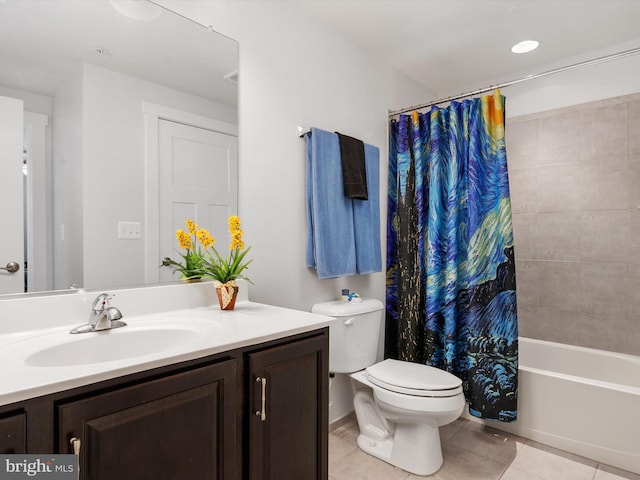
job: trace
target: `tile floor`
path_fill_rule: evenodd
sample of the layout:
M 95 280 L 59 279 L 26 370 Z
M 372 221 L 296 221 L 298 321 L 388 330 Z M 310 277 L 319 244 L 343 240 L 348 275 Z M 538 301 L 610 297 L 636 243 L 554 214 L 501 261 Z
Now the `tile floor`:
M 358 430 L 357 423 L 351 421 L 333 430 L 329 436 L 329 480 L 414 480 L 419 479 L 454 480 L 640 480 L 640 475 L 627 472 L 519 437 L 464 419 L 460 419 L 451 424 L 441 428 L 441 441 L 443 445 L 444 465 L 432 476 L 415 476 L 364 453 L 356 445 Z

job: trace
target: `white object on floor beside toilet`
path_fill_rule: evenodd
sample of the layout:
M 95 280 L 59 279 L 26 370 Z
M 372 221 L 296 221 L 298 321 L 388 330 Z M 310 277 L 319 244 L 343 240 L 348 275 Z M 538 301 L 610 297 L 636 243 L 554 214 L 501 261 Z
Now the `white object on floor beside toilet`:
M 465 404 L 461 380 L 452 374 L 429 366 L 389 359 L 376 363 L 383 308 L 381 301 L 373 299 L 363 299 L 360 303 L 330 302 L 313 305 L 312 312 L 333 317 L 337 320 L 330 325 L 330 361 L 329 370 L 334 373 L 350 373 L 354 390 L 354 407 L 360 431 L 358 446 L 364 451 L 391 464 L 417 475 L 429 475 L 438 470 L 443 462 L 439 433 L 439 427 L 455 421 L 461 414 Z

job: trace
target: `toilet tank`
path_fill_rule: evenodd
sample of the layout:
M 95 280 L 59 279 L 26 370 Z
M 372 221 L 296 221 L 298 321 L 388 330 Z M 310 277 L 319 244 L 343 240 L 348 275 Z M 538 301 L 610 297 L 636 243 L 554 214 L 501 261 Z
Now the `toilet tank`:
M 382 321 L 383 303 L 376 299 L 363 299 L 359 303 L 338 301 L 319 303 L 312 307 L 312 312 L 337 318 L 329 327 L 330 342 L 329 371 L 335 373 L 352 373 L 363 369 L 376 363 Z

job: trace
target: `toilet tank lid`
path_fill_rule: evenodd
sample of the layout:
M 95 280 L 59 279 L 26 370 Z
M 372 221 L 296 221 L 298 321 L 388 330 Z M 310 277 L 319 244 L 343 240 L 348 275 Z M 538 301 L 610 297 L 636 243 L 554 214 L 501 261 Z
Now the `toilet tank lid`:
M 351 302 L 337 301 L 318 303 L 313 306 L 311 310 L 314 313 L 337 317 L 345 317 L 373 312 L 381 310 L 384 308 L 382 302 L 376 299 L 365 299 L 363 298 L 361 302 Z

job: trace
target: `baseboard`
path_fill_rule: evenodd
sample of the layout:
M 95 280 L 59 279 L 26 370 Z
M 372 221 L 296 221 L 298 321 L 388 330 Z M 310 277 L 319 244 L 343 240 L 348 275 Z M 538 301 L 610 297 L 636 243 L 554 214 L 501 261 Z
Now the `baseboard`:
M 345 425 L 356 421 L 355 412 L 351 412 L 335 420 L 329 424 L 329 433 Z

